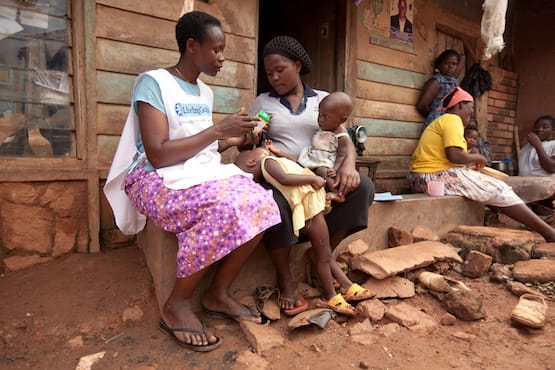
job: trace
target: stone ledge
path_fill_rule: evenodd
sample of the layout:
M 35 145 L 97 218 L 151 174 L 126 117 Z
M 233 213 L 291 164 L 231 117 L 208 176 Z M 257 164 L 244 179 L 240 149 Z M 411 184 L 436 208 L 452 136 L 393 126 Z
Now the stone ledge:
M 363 240 L 369 247 L 369 251 L 387 248 L 387 232 L 390 226 L 412 231 L 416 226 L 425 226 L 431 229 L 438 235 L 443 235 L 458 225 L 483 225 L 484 206 L 480 203 L 456 196 L 432 197 L 425 194 L 406 194 L 402 200 L 390 202 L 374 202 L 369 209 L 369 224 L 367 228 L 349 236 L 337 247 L 342 250 L 349 244 L 359 239 Z M 177 244 L 175 235 L 163 231 L 148 221 L 146 227 L 137 237 L 137 243 L 144 253 L 153 278 L 158 303 L 161 308 L 171 291 L 175 279 Z M 276 284 L 272 263 L 262 245 L 252 255 L 231 287 L 231 293 L 237 297 L 253 294 L 256 285 L 263 283 Z M 297 281 L 305 281 L 304 254 L 311 245 L 307 242 L 297 245 L 291 252 L 291 270 Z M 200 309 L 199 298 L 208 285 L 214 270 L 210 269 L 199 286 L 193 298 L 195 308 Z

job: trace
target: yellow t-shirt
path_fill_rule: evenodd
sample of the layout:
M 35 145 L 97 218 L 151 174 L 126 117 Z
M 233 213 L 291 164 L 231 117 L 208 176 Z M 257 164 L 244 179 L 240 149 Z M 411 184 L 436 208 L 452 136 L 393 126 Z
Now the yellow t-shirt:
M 410 168 L 411 172 L 420 173 L 433 173 L 445 170 L 458 165 L 449 161 L 444 150 L 448 147 L 458 147 L 467 152 L 467 145 L 464 136 L 464 126 L 461 118 L 457 115 L 446 113 L 435 120 L 423 131 L 416 149 L 413 154 Z

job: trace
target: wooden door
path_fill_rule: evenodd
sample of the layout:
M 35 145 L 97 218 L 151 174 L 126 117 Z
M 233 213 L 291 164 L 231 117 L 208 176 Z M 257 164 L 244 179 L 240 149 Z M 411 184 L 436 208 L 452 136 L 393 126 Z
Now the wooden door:
M 338 0 L 300 0 L 260 0 L 259 27 L 259 57 L 266 42 L 277 35 L 288 35 L 297 39 L 305 48 L 313 60 L 313 71 L 302 78 L 306 83 L 315 88 L 329 91 L 342 90 L 344 86 L 345 64 L 346 2 Z M 258 93 L 269 91 L 270 87 L 267 81 L 262 62 L 259 58 L 258 69 Z

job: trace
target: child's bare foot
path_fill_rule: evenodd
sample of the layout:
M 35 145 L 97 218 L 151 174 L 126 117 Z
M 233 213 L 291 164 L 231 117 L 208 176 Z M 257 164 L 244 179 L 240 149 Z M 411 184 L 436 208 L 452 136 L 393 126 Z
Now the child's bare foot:
M 338 203 L 342 203 L 345 201 L 345 197 L 337 193 L 331 192 L 327 192 L 326 195 L 326 200 L 328 200 L 333 201 Z
M 288 282 L 280 282 L 280 295 L 278 299 L 278 304 L 285 314 L 289 316 L 293 316 L 308 309 L 308 303 L 302 295 L 297 292 L 295 282 L 290 281 Z

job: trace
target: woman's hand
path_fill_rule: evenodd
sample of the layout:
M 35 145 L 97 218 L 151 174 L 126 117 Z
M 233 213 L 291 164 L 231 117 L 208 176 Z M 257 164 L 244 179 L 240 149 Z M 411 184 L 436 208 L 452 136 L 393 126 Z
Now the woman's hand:
M 478 170 L 486 166 L 487 164 L 487 159 L 481 155 L 474 154 L 470 154 L 475 157 L 476 157 L 474 161 L 475 162 L 468 163 L 467 166 L 472 169 Z
M 229 116 L 228 116 L 213 126 L 218 135 L 219 139 L 226 139 L 232 137 L 244 137 L 244 135 L 252 131 L 256 126 L 259 121 L 258 117 L 250 117 L 244 113 L 244 109 L 242 106 L 239 112 Z
M 335 178 L 334 189 L 338 192 L 340 196 L 344 196 L 351 192 L 359 187 L 360 183 L 360 175 L 358 171 L 353 167 L 344 165 L 339 169 Z
M 446 156 L 449 161 L 456 164 L 460 164 L 468 166 L 469 168 L 478 169 L 485 167 L 487 164 L 487 160 L 484 156 L 475 154 L 469 154 L 459 147 L 446 147 L 445 150 Z

